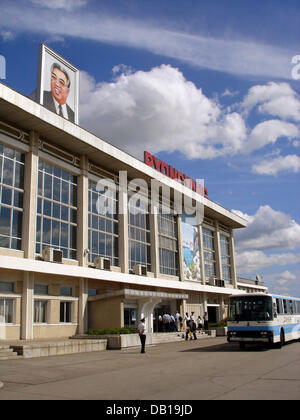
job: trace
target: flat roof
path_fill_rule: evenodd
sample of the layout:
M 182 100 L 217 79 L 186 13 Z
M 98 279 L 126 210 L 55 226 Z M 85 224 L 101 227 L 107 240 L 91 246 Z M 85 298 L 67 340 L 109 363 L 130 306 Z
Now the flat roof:
M 201 196 L 185 186 L 150 167 L 141 161 L 88 131 L 50 111 L 26 96 L 19 93 L 0 81 L 0 119 L 21 129 L 29 131 L 34 130 L 42 137 L 55 144 L 78 155 L 86 155 L 90 160 L 104 169 L 111 172 L 127 171 L 128 175 L 128 179 L 140 178 L 146 180 L 149 186 L 151 179 L 155 179 L 165 185 L 183 194 L 188 197 L 204 204 L 204 211 L 205 217 L 213 218 L 226 225 L 232 228 L 242 228 L 247 226 L 247 222 L 242 218 L 218 204 L 208 199 Z

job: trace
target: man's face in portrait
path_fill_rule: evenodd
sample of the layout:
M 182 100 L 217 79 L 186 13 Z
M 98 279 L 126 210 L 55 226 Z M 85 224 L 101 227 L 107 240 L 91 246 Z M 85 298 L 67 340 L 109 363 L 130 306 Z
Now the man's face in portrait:
M 62 71 L 57 68 L 53 68 L 51 75 L 51 88 L 52 94 L 55 99 L 60 105 L 64 105 L 66 103 L 69 93 L 70 90 L 68 86 L 68 80 L 66 76 Z

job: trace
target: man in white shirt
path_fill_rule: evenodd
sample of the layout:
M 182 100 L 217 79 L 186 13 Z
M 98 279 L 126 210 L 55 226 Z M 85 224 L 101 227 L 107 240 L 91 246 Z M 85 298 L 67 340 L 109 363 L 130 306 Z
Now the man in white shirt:
M 176 322 L 176 324 L 177 330 L 180 331 L 180 315 L 177 309 L 175 316 Z
M 140 335 L 141 347 L 141 353 L 145 353 L 146 334 L 146 331 L 145 318 L 142 318 L 140 323 L 138 327 L 139 337 Z

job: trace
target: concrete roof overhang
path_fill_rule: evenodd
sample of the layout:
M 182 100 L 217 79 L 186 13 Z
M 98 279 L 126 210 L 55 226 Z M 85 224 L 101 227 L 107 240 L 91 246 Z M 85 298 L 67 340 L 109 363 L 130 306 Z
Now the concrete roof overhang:
M 158 298 L 166 300 L 172 300 L 183 299 L 187 300 L 189 296 L 188 294 L 172 293 L 144 290 L 137 290 L 124 288 L 116 291 L 112 291 L 89 297 L 89 301 L 102 300 L 102 299 L 111 298 L 118 296 L 122 296 L 125 298 L 143 299 L 147 298 L 151 299 Z
M 45 108 L 31 99 L 19 93 L 2 83 L 0 83 L 0 119 L 21 129 L 28 131 L 34 130 L 42 137 L 55 144 L 78 155 L 86 155 L 91 161 L 110 172 L 127 171 L 129 180 L 137 178 L 146 180 L 149 186 L 151 182 L 151 179 L 155 179 L 161 183 L 171 188 L 171 198 L 175 191 L 179 192 L 189 198 L 204 204 L 204 212 L 205 216 L 215 219 L 224 224 L 232 228 L 242 228 L 247 226 L 247 222 L 242 218 L 212 201 L 203 197 L 176 181 L 164 175 L 132 156 L 109 143 L 101 139 L 79 126 L 70 122 Z

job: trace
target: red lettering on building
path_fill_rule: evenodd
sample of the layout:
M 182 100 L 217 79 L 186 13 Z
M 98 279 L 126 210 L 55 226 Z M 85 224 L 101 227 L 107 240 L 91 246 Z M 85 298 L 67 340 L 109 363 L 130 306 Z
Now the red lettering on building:
M 153 168 L 157 170 L 163 174 L 183 184 L 195 192 L 207 198 L 208 196 L 208 192 L 207 188 L 193 179 L 187 176 L 181 172 L 169 165 L 165 162 L 163 162 L 150 153 L 146 151 L 144 153 L 144 163 Z

